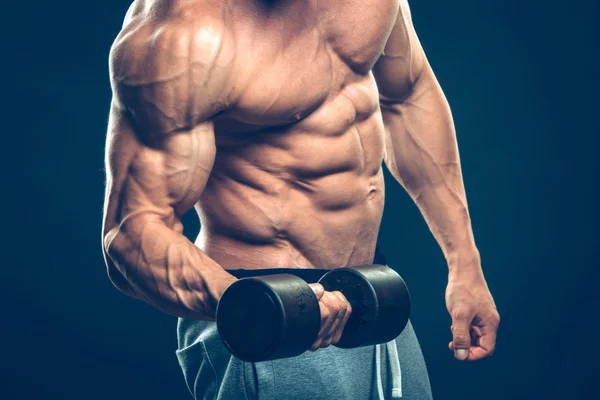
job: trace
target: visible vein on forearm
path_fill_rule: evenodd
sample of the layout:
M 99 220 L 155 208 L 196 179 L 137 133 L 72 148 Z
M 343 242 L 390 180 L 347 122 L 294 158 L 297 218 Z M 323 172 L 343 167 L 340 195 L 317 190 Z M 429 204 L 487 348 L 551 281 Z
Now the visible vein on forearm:
M 466 202 L 461 197 L 454 187 L 458 183 L 451 184 L 448 180 L 448 173 L 444 171 L 441 165 L 453 165 L 457 166 L 460 164 L 456 161 L 442 163 L 438 162 L 435 157 L 412 131 L 411 129 L 407 129 L 406 134 L 419 150 L 421 155 L 427 157 L 431 162 L 431 164 L 439 175 L 445 186 L 455 198 L 465 208 L 467 208 Z M 431 172 L 426 172 L 427 168 L 423 167 L 421 170 L 422 175 L 425 175 L 430 178 L 432 174 Z M 420 187 L 422 187 L 424 182 L 427 179 L 422 179 Z

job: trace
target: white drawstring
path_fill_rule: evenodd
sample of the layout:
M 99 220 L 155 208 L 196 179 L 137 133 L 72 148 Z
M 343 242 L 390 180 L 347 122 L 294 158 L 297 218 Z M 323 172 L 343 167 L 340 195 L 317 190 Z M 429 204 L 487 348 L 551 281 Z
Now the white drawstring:
M 375 371 L 377 386 L 377 390 L 378 400 L 385 400 L 383 389 L 382 381 L 381 364 L 381 345 L 377 344 L 375 347 Z
M 396 343 L 394 339 L 386 344 L 387 353 L 390 365 L 391 372 L 392 390 L 392 399 L 398 399 L 402 397 L 401 371 L 399 358 Z
M 385 349 L 390 371 L 391 378 L 392 394 L 391 399 L 398 399 L 402 397 L 401 374 L 400 364 L 395 340 L 385 343 Z M 381 345 L 375 345 L 375 370 L 377 386 L 377 395 L 379 400 L 385 400 L 385 396 L 383 390 L 383 380 L 381 367 L 382 349 Z

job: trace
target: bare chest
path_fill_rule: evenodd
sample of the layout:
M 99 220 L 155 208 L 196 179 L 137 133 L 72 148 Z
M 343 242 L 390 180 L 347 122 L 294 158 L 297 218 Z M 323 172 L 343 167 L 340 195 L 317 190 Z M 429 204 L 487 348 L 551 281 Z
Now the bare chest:
M 337 95 L 347 85 L 367 75 L 382 53 L 387 39 L 392 29 L 398 11 L 398 0 L 345 0 L 303 1 L 295 0 L 300 7 L 282 10 L 275 16 L 258 18 L 252 24 L 244 25 L 236 35 L 236 78 L 239 82 L 235 104 L 227 115 L 232 130 L 248 130 L 250 126 L 261 127 L 274 127 L 288 125 L 305 118 L 325 103 L 327 99 Z

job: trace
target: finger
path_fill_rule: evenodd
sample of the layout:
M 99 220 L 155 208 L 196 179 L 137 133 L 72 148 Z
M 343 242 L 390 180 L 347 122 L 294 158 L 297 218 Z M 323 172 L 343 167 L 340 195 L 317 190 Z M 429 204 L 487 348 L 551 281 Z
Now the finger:
M 491 354 L 489 353 L 484 349 L 480 347 L 472 347 L 469 352 L 468 356 L 467 361 L 477 361 L 490 356 Z
M 476 326 L 472 326 L 470 331 L 471 337 L 471 346 L 479 346 L 479 341 L 482 335 L 483 335 L 481 330 L 482 329 Z
M 495 334 L 488 334 L 480 337 L 478 341 L 478 345 L 472 348 L 472 354 L 469 354 L 469 361 L 475 361 L 484 358 L 492 356 L 494 353 L 496 345 L 496 339 Z
M 325 303 L 321 299 L 318 304 L 319 304 L 320 315 L 321 319 L 319 331 L 315 340 L 309 350 L 312 351 L 316 351 L 320 346 L 321 342 L 323 338 L 323 333 L 325 329 L 328 322 L 329 316 L 329 310 Z
M 477 338 L 477 343 L 474 343 L 469 349 L 467 361 L 477 361 L 489 357 L 493 355 L 495 351 L 495 336 L 491 335 L 484 335 Z M 451 351 L 455 352 L 454 344 L 453 342 L 449 342 L 448 346 Z
M 496 343 L 497 327 L 498 325 L 493 322 L 495 321 L 486 321 L 477 326 L 472 326 L 472 332 L 475 332 L 477 336 L 477 341 L 472 344 L 476 345 L 476 346 L 484 348 L 486 351 L 493 352 Z
M 321 300 L 325 292 L 324 288 L 321 284 L 317 283 L 312 283 L 314 284 L 309 284 L 309 285 L 315 294 L 315 295 L 317 298 L 317 300 Z
M 321 340 L 319 337 L 311 346 L 309 349 L 309 351 L 313 352 L 319 349 L 321 344 Z
M 469 355 L 469 350 L 471 346 L 471 336 L 470 331 L 471 323 L 474 317 L 474 313 L 470 309 L 465 307 L 466 308 L 458 308 L 452 313 L 453 325 L 452 323 L 453 345 L 456 359 L 461 360 L 466 360 Z
M 323 342 L 329 339 L 331 329 L 333 325 L 336 321 L 334 313 L 335 312 L 335 308 L 332 302 L 331 294 L 329 292 L 325 292 L 319 302 L 320 309 L 321 315 L 321 326 L 318 334 L 316 339 L 311 348 L 317 349 L 323 347 Z
M 343 324 L 342 324 L 346 314 L 346 310 L 345 305 L 341 304 L 339 307 L 339 310 L 334 317 L 332 311 L 332 318 L 334 318 L 334 323 L 332 325 L 328 333 L 325 334 L 325 339 L 329 341 L 329 344 L 333 343 L 333 341 L 339 332 L 343 331 Z
M 339 327 L 341 324 L 341 318 L 337 316 L 334 320 L 332 316 L 332 318 L 334 322 L 329 330 L 330 331 L 324 332 L 322 340 L 319 348 L 323 348 L 327 347 L 333 343 L 338 331 L 339 331 Z
M 341 292 L 337 291 L 333 291 L 332 294 L 337 298 L 339 302 L 340 310 L 337 316 L 337 320 L 331 331 L 331 340 L 330 344 L 335 344 L 339 341 L 341 337 L 346 323 L 350 315 L 351 311 L 351 307 L 349 303 L 345 297 Z
M 323 326 L 321 348 L 326 347 L 330 345 L 341 323 L 346 311 L 346 303 L 333 293 L 329 292 L 324 295 L 322 300 L 325 304 L 329 311 L 328 319 L 327 323 Z
M 352 313 L 352 308 L 350 304 L 347 300 L 345 296 L 340 292 L 336 291 L 337 292 L 333 292 L 337 297 L 345 303 L 346 307 L 345 312 L 338 327 L 337 331 L 334 336 L 332 340 L 332 344 L 337 344 L 342 336 L 347 323 Z
M 472 346 L 468 351 L 467 361 L 476 361 L 489 356 L 490 355 L 487 351 L 482 348 L 476 346 Z M 455 351 L 454 346 L 452 342 L 450 342 L 448 346 L 450 350 Z

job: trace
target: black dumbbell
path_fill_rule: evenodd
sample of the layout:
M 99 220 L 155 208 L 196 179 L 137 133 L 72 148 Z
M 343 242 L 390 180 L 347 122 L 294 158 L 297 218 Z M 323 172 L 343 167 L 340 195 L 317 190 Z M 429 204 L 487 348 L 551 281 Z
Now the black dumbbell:
M 320 311 L 318 301 L 308 282 L 290 273 L 242 278 L 236 281 L 225 290 L 218 304 L 216 313 L 217 329 L 223 342 L 233 355 L 245 361 L 255 362 L 296 356 L 303 353 L 314 343 L 320 328 Z M 365 265 L 357 267 L 335 269 L 327 272 L 318 280 L 328 292 L 338 290 L 345 295 L 353 309 L 337 347 L 349 348 L 387 342 L 398 336 L 406 325 L 410 312 L 410 297 L 404 281 L 393 269 L 382 265 Z

